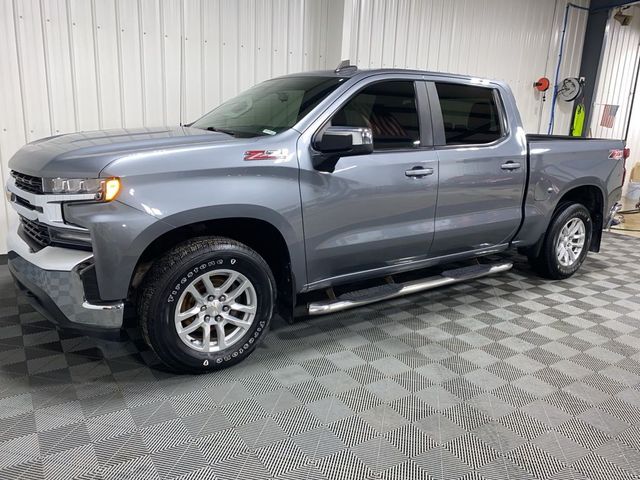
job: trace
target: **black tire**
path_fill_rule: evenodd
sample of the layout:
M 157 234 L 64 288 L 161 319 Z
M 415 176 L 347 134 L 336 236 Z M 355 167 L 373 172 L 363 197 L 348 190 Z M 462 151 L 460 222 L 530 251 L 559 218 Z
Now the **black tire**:
M 529 262 L 534 270 L 542 276 L 551 279 L 564 279 L 570 277 L 580 268 L 586 257 L 590 247 L 593 229 L 593 224 L 590 213 L 584 205 L 577 203 L 571 203 L 567 202 L 558 206 L 547 230 L 540 253 L 537 257 L 529 256 Z M 585 227 L 585 240 L 581 251 L 577 258 L 571 265 L 567 266 L 561 264 L 557 257 L 556 248 L 560 234 L 564 226 L 574 218 L 581 219 Z
M 240 242 L 222 237 L 201 237 L 182 243 L 169 251 L 157 260 L 146 275 L 141 288 L 138 304 L 139 321 L 143 338 L 163 363 L 173 370 L 186 373 L 203 373 L 228 367 L 241 361 L 251 354 L 268 330 L 275 304 L 275 280 L 268 265 L 260 255 Z M 244 275 L 254 287 L 257 306 L 253 322 L 243 335 L 232 345 L 218 352 L 198 351 L 188 346 L 179 336 L 176 330 L 174 315 L 180 295 L 198 276 L 217 269 L 229 269 Z

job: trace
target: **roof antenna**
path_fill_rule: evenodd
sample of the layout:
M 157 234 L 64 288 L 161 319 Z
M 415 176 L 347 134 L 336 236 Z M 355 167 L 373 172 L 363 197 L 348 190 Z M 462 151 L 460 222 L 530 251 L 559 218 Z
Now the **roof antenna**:
M 342 60 L 334 71 L 336 73 L 340 73 L 345 71 L 345 70 L 349 71 L 353 71 L 357 70 L 357 66 L 353 65 L 350 64 L 350 60 L 348 59 L 346 60 Z

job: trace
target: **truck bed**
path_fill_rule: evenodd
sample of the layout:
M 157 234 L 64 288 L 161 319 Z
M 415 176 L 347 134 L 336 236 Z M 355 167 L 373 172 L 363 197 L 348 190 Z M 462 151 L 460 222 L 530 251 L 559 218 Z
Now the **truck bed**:
M 611 149 L 624 149 L 623 140 L 590 138 L 556 135 L 526 134 L 528 178 L 523 207 L 523 224 L 513 244 L 529 244 L 542 236 L 556 207 L 565 193 L 589 185 L 593 187 L 586 191 L 587 201 L 599 213 L 594 220 L 601 227 L 610 209 L 620 197 L 624 172 L 624 164 L 622 160 L 609 158 Z M 593 245 L 597 249 L 600 233 L 599 229 L 595 236 Z

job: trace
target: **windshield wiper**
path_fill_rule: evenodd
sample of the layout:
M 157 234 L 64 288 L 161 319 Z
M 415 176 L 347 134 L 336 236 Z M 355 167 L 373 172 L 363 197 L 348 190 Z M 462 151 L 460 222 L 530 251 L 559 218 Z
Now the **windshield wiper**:
M 237 132 L 230 130 L 221 128 L 213 127 L 209 126 L 211 127 L 206 127 L 205 130 L 215 132 L 224 133 L 230 135 L 234 137 L 237 136 Z

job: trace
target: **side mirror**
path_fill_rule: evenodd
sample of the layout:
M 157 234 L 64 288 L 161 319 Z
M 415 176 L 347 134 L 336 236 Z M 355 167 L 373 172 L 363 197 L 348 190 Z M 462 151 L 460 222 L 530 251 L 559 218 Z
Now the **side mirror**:
M 369 154 L 373 152 L 373 136 L 370 128 L 358 127 L 347 127 L 333 126 L 327 128 L 315 141 L 313 146 L 317 153 L 312 156 L 314 168 L 321 170 L 333 172 L 335 166 L 340 157 Z

